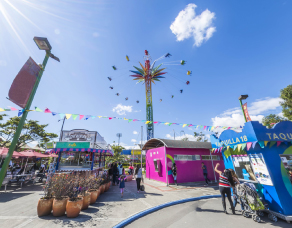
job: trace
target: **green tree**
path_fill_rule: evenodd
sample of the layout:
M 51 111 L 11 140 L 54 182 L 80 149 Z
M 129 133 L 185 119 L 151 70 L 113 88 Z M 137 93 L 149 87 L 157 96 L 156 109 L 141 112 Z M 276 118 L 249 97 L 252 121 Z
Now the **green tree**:
M 186 137 L 181 139 L 183 141 L 188 141 L 190 140 Z
M 46 132 L 45 128 L 49 125 L 47 124 L 41 125 L 40 126 L 39 121 L 33 120 L 27 120 L 24 125 L 20 136 L 16 145 L 16 146 L 15 150 L 19 151 L 22 145 L 30 143 L 34 141 L 37 141 L 39 146 L 45 148 L 46 143 L 51 141 L 59 135 L 52 133 L 50 133 Z M 20 120 L 20 117 L 13 117 L 9 119 L 4 123 L 0 123 L 0 137 L 4 140 L 0 142 L 0 147 L 7 147 L 10 145 Z
M 273 124 L 280 122 L 285 121 L 288 119 L 279 116 L 275 114 L 271 114 L 267 116 L 262 119 L 262 121 L 263 125 L 267 127 L 267 128 L 271 128 L 275 125 Z
M 114 144 L 113 143 L 112 148 L 114 152 L 114 155 L 112 156 L 107 157 L 106 159 L 106 163 L 119 162 L 124 162 L 126 157 L 125 155 L 121 155 L 122 150 L 124 149 L 126 149 L 121 146 L 119 146 Z
M 288 85 L 288 86 L 280 91 L 281 95 L 280 96 L 283 100 L 283 102 L 280 102 L 280 103 L 282 107 L 283 116 L 287 118 L 288 120 L 292 120 L 292 85 Z
M 197 142 L 206 142 L 209 140 L 205 139 L 205 133 L 204 135 L 201 131 L 200 133 L 194 132 L 194 137 L 195 137 Z

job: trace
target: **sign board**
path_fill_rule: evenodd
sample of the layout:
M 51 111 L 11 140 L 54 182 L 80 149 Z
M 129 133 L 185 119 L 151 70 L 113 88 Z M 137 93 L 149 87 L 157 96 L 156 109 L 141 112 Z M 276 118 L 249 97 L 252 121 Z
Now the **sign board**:
M 268 185 L 273 186 L 269 172 L 266 165 L 262 154 L 250 154 L 250 161 L 253 168 L 254 173 L 256 178 L 260 184 Z
M 10 88 L 8 96 L 11 101 L 22 108 L 25 108 L 36 81 L 38 76 L 41 69 L 35 62 L 31 57 L 30 57 L 21 69 L 15 78 Z
M 90 142 L 57 142 L 56 144 L 56 148 L 90 148 Z
M 60 139 L 61 142 L 75 142 L 79 141 L 88 142 L 92 142 L 92 143 L 96 142 L 97 131 L 90 131 L 86 130 L 76 129 L 77 130 L 66 131 L 62 131 Z
M 50 143 L 46 143 L 46 148 L 49 149 L 53 149 L 54 147 L 54 143 L 52 142 L 48 142 Z

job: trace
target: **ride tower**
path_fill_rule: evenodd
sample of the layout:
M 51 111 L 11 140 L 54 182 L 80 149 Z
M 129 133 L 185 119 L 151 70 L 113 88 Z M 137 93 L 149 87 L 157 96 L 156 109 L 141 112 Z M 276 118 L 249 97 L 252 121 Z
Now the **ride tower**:
M 133 71 L 131 70 L 129 71 L 136 74 L 130 76 L 135 77 L 134 80 L 138 80 L 137 84 L 141 82 L 145 83 L 146 101 L 146 112 L 147 136 L 147 140 L 154 138 L 154 132 L 153 115 L 152 94 L 152 83 L 156 84 L 155 83 L 155 81 L 160 81 L 160 78 L 166 78 L 160 75 L 162 75 L 166 73 L 167 72 L 162 72 L 165 68 L 159 69 L 162 64 L 161 64 L 154 68 L 155 62 L 157 61 L 154 61 L 152 65 L 150 64 L 151 58 L 151 57 L 146 49 L 145 52 L 145 57 L 144 55 L 145 66 L 144 66 L 140 63 L 141 68 L 140 68 L 133 66 L 137 71 Z

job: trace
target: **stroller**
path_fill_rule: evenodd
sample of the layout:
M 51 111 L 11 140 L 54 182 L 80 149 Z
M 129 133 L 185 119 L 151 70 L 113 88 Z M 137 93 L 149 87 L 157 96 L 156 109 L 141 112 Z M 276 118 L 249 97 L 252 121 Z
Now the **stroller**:
M 264 214 L 262 210 L 266 209 L 265 208 L 257 193 L 255 186 L 251 183 L 244 183 L 236 186 L 237 195 L 238 197 L 236 198 L 241 199 L 244 209 L 241 214 L 248 219 L 251 215 L 254 221 L 259 223 L 260 222 L 261 222 L 260 216 L 263 216 Z

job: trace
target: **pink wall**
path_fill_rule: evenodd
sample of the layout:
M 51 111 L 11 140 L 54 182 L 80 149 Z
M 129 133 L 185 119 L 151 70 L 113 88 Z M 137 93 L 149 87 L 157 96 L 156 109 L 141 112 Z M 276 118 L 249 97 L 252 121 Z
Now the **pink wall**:
M 208 171 L 208 178 L 211 180 L 215 180 L 212 165 L 212 160 L 198 160 L 196 161 L 175 161 L 177 168 L 177 182 L 180 183 L 193 182 L 204 181 L 203 172 L 201 168 L 201 163 L 204 162 Z M 165 162 L 164 147 L 148 150 L 146 156 L 146 177 L 152 179 L 164 182 L 166 183 L 165 166 Z M 210 155 L 209 149 L 184 149 L 170 148 L 166 148 L 166 153 L 174 158 L 174 155 Z M 161 172 L 160 174 L 155 171 L 153 159 L 161 159 Z M 224 167 L 223 159 L 219 161 L 213 161 L 215 167 L 216 163 L 219 162 L 221 171 Z M 171 170 L 172 164 L 171 159 L 167 158 L 168 171 Z M 169 183 L 174 183 L 173 176 L 168 174 Z M 222 155 L 220 153 L 212 155 Z M 216 173 L 217 181 L 219 177 Z
M 147 151 L 146 156 L 146 178 L 148 178 L 163 182 L 166 182 L 165 167 L 165 158 L 164 147 L 160 147 L 160 148 L 151 149 Z M 153 160 L 155 159 L 159 159 L 161 163 L 161 173 L 155 172 L 154 162 Z

